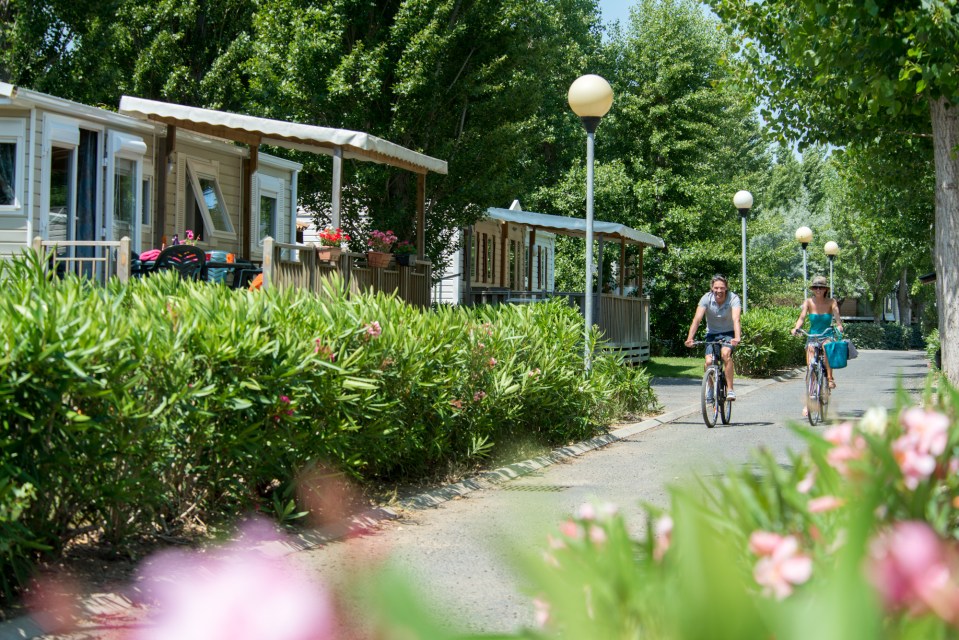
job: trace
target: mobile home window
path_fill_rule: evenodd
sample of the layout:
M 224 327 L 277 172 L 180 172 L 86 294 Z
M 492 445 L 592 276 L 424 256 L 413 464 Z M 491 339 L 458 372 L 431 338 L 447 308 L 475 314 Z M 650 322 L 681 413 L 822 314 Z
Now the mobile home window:
M 0 210 L 11 210 L 20 208 L 22 199 L 23 161 L 22 155 L 25 144 L 25 129 L 23 121 L 19 119 L 0 119 Z
M 206 167 L 201 163 L 188 160 L 187 164 L 189 176 L 188 187 L 188 194 L 192 191 L 192 204 L 188 199 L 187 206 L 189 211 L 193 203 L 194 217 L 199 214 L 194 231 L 199 231 L 200 226 L 208 234 L 223 234 L 234 235 L 234 231 L 221 189 L 214 169 Z

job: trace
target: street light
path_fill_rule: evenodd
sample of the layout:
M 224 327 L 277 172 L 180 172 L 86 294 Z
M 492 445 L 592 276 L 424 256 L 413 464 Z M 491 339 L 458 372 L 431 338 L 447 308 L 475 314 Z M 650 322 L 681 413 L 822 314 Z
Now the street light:
M 833 263 L 836 256 L 839 252 L 839 245 L 833 241 L 829 241 L 824 246 L 824 253 L 828 256 L 830 272 L 830 296 L 834 298 L 833 275 Z
M 803 266 L 804 288 L 804 300 L 808 297 L 807 282 L 807 245 L 812 241 L 813 233 L 810 228 L 803 226 L 796 230 L 795 235 L 797 241 L 801 244 L 803 253 Z
M 734 205 L 738 210 L 741 216 L 742 238 L 742 284 L 743 296 L 742 301 L 743 313 L 747 312 L 747 284 L 746 255 L 747 251 L 746 234 L 746 222 L 749 211 L 753 204 L 753 196 L 749 191 L 741 190 L 734 195 L 733 201 Z
M 593 173 L 594 151 L 594 133 L 603 116 L 610 110 L 613 100 L 613 92 L 608 82 L 598 75 L 588 74 L 576 79 L 568 90 L 568 102 L 572 110 L 581 120 L 587 132 L 587 180 L 586 225 L 586 269 L 584 311 L 585 325 L 585 337 L 584 358 L 585 370 L 589 371 L 591 364 L 591 356 L 589 348 L 589 334 L 592 326 L 593 298 L 592 270 L 593 252 Z

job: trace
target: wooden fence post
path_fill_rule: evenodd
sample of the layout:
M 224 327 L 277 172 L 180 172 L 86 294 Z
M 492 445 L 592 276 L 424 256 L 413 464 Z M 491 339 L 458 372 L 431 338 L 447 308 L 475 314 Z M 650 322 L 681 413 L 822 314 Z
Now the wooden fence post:
M 131 261 L 131 241 L 129 237 L 125 236 L 120 239 L 120 244 L 117 259 L 117 276 L 121 283 L 127 283 L 130 277 Z
M 270 235 L 264 238 L 263 244 L 262 281 L 262 289 L 267 290 L 271 285 L 273 274 L 274 240 Z

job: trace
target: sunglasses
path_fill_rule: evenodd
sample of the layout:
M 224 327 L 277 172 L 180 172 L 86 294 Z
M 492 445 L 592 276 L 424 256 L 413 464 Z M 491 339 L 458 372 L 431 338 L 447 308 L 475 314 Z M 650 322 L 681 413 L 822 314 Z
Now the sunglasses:
M 815 290 L 819 289 L 820 290 L 825 290 L 829 288 L 825 286 L 812 286 L 811 289 Z

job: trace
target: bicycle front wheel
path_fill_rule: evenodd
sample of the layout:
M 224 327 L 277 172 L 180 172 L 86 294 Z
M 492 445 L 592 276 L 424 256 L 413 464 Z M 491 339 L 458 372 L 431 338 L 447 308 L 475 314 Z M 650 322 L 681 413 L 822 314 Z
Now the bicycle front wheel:
M 717 370 L 713 367 L 708 367 L 703 377 L 701 393 L 701 405 L 703 418 L 707 427 L 711 428 L 715 426 L 718 415 L 718 408 L 719 404 L 716 397 L 717 391 Z
M 805 386 L 805 401 L 808 420 L 813 427 L 821 420 L 821 406 L 819 398 L 820 388 L 819 377 L 816 371 L 815 365 L 807 367 Z
M 830 392 L 828 381 L 828 376 L 823 363 L 820 367 L 818 376 L 819 392 L 818 401 L 819 399 L 820 417 L 820 421 L 826 421 Z
M 719 387 L 720 387 L 718 408 L 718 412 L 723 424 L 727 426 L 730 422 L 733 402 L 726 398 L 726 386 L 724 376 L 720 381 Z

